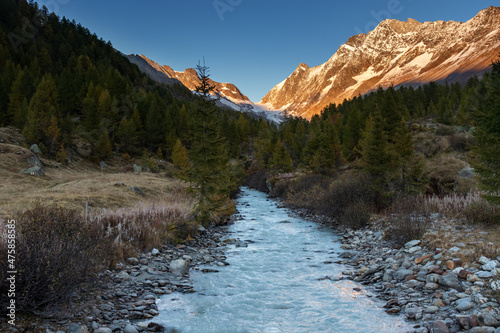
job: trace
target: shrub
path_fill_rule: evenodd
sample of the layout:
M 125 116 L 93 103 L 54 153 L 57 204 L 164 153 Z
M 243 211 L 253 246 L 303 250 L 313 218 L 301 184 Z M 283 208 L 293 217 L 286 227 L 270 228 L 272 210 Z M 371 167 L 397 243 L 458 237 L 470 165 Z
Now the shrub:
M 469 205 L 464 211 L 465 218 L 471 223 L 482 224 L 492 226 L 500 224 L 500 206 L 489 202 L 485 200 L 480 200 Z
M 105 263 L 107 250 L 107 242 L 103 241 L 102 233 L 94 224 L 86 222 L 76 211 L 52 206 L 45 207 L 37 202 L 34 207 L 18 215 L 16 246 L 16 267 L 17 271 L 16 280 L 16 308 L 20 311 L 32 312 L 43 309 L 49 305 L 57 304 L 65 300 L 75 290 L 85 282 L 90 281 Z M 0 289 L 0 302 L 4 311 L 7 299 L 6 284 L 2 283 Z M 3 275 L 9 270 L 3 260 L 0 269 Z M 4 238 L 2 244 L 2 251 L 6 250 Z M 3 282 L 6 276 L 0 276 Z M 2 258 L 7 257 L 3 251 Z
M 475 141 L 473 135 L 469 133 L 455 133 L 449 137 L 450 144 L 454 151 L 464 152 L 470 150 L 471 147 L 475 145 Z
M 371 209 L 370 205 L 362 201 L 349 204 L 344 210 L 340 218 L 340 222 L 341 224 L 354 229 L 359 229 L 364 227 L 370 222 Z
M 424 200 L 422 196 L 409 196 L 401 195 L 396 198 L 391 206 L 388 210 L 389 215 L 388 222 L 388 228 L 385 234 L 386 239 L 394 240 L 396 244 L 401 246 L 407 242 L 416 239 L 421 239 L 430 225 L 431 221 L 429 213 L 427 213 L 425 209 Z

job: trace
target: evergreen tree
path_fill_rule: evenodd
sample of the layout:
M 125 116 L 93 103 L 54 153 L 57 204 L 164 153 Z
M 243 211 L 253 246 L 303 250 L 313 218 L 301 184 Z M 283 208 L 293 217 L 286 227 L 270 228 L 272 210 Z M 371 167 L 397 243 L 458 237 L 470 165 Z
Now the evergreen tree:
M 190 159 L 192 163 L 192 167 L 187 171 L 187 179 L 191 182 L 190 190 L 196 194 L 198 202 L 195 208 L 194 215 L 196 219 L 204 224 L 209 222 L 212 214 L 220 212 L 228 201 L 230 192 L 233 186 L 231 176 L 231 171 L 227 154 L 226 144 L 220 133 L 215 102 L 209 95 L 215 87 L 210 84 L 209 75 L 209 67 L 199 64 L 195 67 L 200 80 L 200 85 L 196 87 L 196 91 L 201 94 L 201 98 L 195 102 L 192 123 L 192 139 L 190 153 Z
M 368 120 L 360 141 L 360 164 L 363 169 L 377 180 L 381 184 L 385 182 L 388 172 L 393 171 L 393 155 L 390 150 L 387 136 L 384 130 L 384 120 L 380 114 L 377 111 L 374 116 L 370 116 Z
M 476 141 L 476 145 L 473 150 L 475 157 L 473 165 L 479 177 L 482 187 L 490 194 L 486 197 L 491 201 L 496 203 L 500 203 L 500 195 L 498 194 L 500 190 L 500 61 L 494 63 L 492 71 L 486 82 L 486 91 L 482 102 L 476 115 L 476 128 L 474 133 Z

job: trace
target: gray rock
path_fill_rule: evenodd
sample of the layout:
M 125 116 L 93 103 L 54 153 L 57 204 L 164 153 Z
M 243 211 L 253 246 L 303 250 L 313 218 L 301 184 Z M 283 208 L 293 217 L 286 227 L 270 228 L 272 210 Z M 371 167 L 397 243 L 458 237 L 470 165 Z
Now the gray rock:
M 38 157 L 34 154 L 32 154 L 28 159 L 28 164 L 31 166 L 37 166 L 43 168 L 44 166 L 43 164 Z
M 134 165 L 134 172 L 139 173 L 143 172 L 142 171 L 142 167 L 135 164 Z
M 418 320 L 422 318 L 423 316 L 423 309 L 419 307 L 407 307 L 405 310 L 405 316 L 409 319 L 413 319 Z
M 176 275 L 182 275 L 188 273 L 189 269 L 189 265 L 188 262 L 183 259 L 178 259 L 172 261 L 169 266 L 170 270 L 170 272 Z
M 447 288 L 454 289 L 460 292 L 464 292 L 464 289 L 461 282 L 456 275 L 452 273 L 448 273 L 439 277 L 438 283 L 442 286 Z
M 425 284 L 424 289 L 431 290 L 437 290 L 439 288 L 439 284 L 435 283 L 431 283 L 433 282 Z
M 127 324 L 124 329 L 123 333 L 137 333 L 139 332 L 133 325 L 129 324 Z
M 79 324 L 73 323 L 69 325 L 66 330 L 66 333 L 88 333 L 88 331 L 87 327 Z
M 131 186 L 129 190 L 134 192 L 142 196 L 143 195 L 143 191 L 139 188 L 135 186 Z
M 491 261 L 490 259 L 484 256 L 481 256 L 478 260 L 478 262 L 482 265 L 484 265 Z
M 498 328 L 493 332 L 496 333 L 500 333 L 500 328 Z
M 122 271 L 116 275 L 116 278 L 124 281 L 128 281 L 132 279 L 131 278 L 129 274 L 125 271 Z
M 460 248 L 459 248 L 455 246 L 453 247 L 449 249 L 448 248 L 448 252 L 452 253 L 456 253 L 460 251 Z
M 480 272 L 476 272 L 475 275 L 480 278 L 484 278 L 485 279 L 493 277 L 493 273 L 488 271 L 478 271 Z
M 43 177 L 45 175 L 45 171 L 44 168 L 37 166 L 35 167 L 33 167 L 26 169 L 21 170 L 20 173 L 29 174 L 33 176 Z
M 448 327 L 443 321 L 439 320 L 440 321 L 435 321 L 430 324 L 430 331 L 434 333 L 450 333 L 450 331 Z
M 388 282 L 392 280 L 393 278 L 393 276 L 394 270 L 390 269 L 387 269 L 384 273 L 382 280 L 385 282 Z
M 410 247 L 412 248 L 408 249 L 408 253 L 412 254 L 421 250 L 422 248 L 419 246 L 413 246 L 415 247 Z
M 488 326 L 497 327 L 500 325 L 498 321 L 494 316 L 489 313 L 482 313 L 478 315 L 478 317 L 479 323 L 483 326 Z
M 160 253 L 160 251 L 158 249 L 154 248 L 151 252 L 152 255 L 155 256 L 159 255 Z
M 403 246 L 408 249 L 413 247 L 421 243 L 421 241 L 419 240 L 413 240 L 408 242 Z
M 483 327 L 475 327 L 473 328 L 468 332 L 473 333 L 495 333 L 495 328 L 493 327 L 481 326 Z
M 130 265 L 133 265 L 134 266 L 139 264 L 139 260 L 138 259 L 134 257 L 131 257 L 127 259 L 127 263 Z
M 101 327 L 96 329 L 95 328 L 94 333 L 112 333 L 112 332 L 111 328 L 105 327 Z
M 405 279 L 408 276 L 413 274 L 413 272 L 412 270 L 404 269 L 400 269 L 393 273 L 393 278 L 399 281 L 401 281 Z
M 490 271 L 490 272 L 494 270 L 498 266 L 498 262 L 495 260 L 493 260 L 487 263 L 482 266 L 482 269 L 486 271 Z
M 30 146 L 30 149 L 33 153 L 42 154 L 42 152 L 38 145 L 36 144 L 34 144 Z
M 456 307 L 458 311 L 465 311 L 473 308 L 474 306 L 474 305 L 470 298 L 464 298 L 456 301 Z
M 435 306 L 430 306 L 426 308 L 425 312 L 430 313 L 435 313 L 439 311 L 439 307 Z

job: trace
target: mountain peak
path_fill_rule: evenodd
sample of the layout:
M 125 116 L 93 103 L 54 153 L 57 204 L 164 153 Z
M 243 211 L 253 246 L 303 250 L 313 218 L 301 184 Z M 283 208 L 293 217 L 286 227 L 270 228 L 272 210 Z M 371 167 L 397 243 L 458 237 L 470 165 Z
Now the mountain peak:
M 350 37 L 328 61 L 312 70 L 305 64 L 300 64 L 288 78 L 273 88 L 261 101 L 275 109 L 286 109 L 290 114 L 309 118 L 318 113 L 330 103 L 339 103 L 346 99 L 365 94 L 380 87 L 386 88 L 390 86 L 410 85 L 415 86 L 433 81 L 465 83 L 471 76 L 479 75 L 491 69 L 492 61 L 497 60 L 500 52 L 500 8 L 492 6 L 479 12 L 475 17 L 464 23 L 452 21 L 420 22 L 410 18 L 405 21 L 387 19 L 383 21 L 372 31 Z

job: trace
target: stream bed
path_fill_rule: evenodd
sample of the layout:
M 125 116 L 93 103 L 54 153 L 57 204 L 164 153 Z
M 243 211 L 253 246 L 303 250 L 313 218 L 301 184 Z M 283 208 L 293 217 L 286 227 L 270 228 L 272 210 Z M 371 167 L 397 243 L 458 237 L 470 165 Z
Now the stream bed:
M 371 293 L 355 282 L 342 278 L 342 271 L 348 268 L 339 264 L 338 254 L 342 252 L 338 238 L 332 230 L 296 216 L 288 209 L 278 207 L 277 203 L 265 194 L 248 188 L 243 188 L 236 207 L 242 217 L 228 227 L 227 237 L 239 240 L 234 244 L 227 245 L 225 252 L 229 265 L 221 267 L 207 265 L 191 271 L 190 276 L 196 293 L 175 293 L 163 296 L 158 302 L 160 314 L 155 320 L 165 326 L 167 332 L 191 333 L 316 332 L 354 333 L 359 332 L 395 333 L 408 331 L 412 328 L 400 317 L 387 315 L 381 307 L 381 302 L 371 297 Z M 218 270 L 213 273 L 202 273 L 202 268 Z

